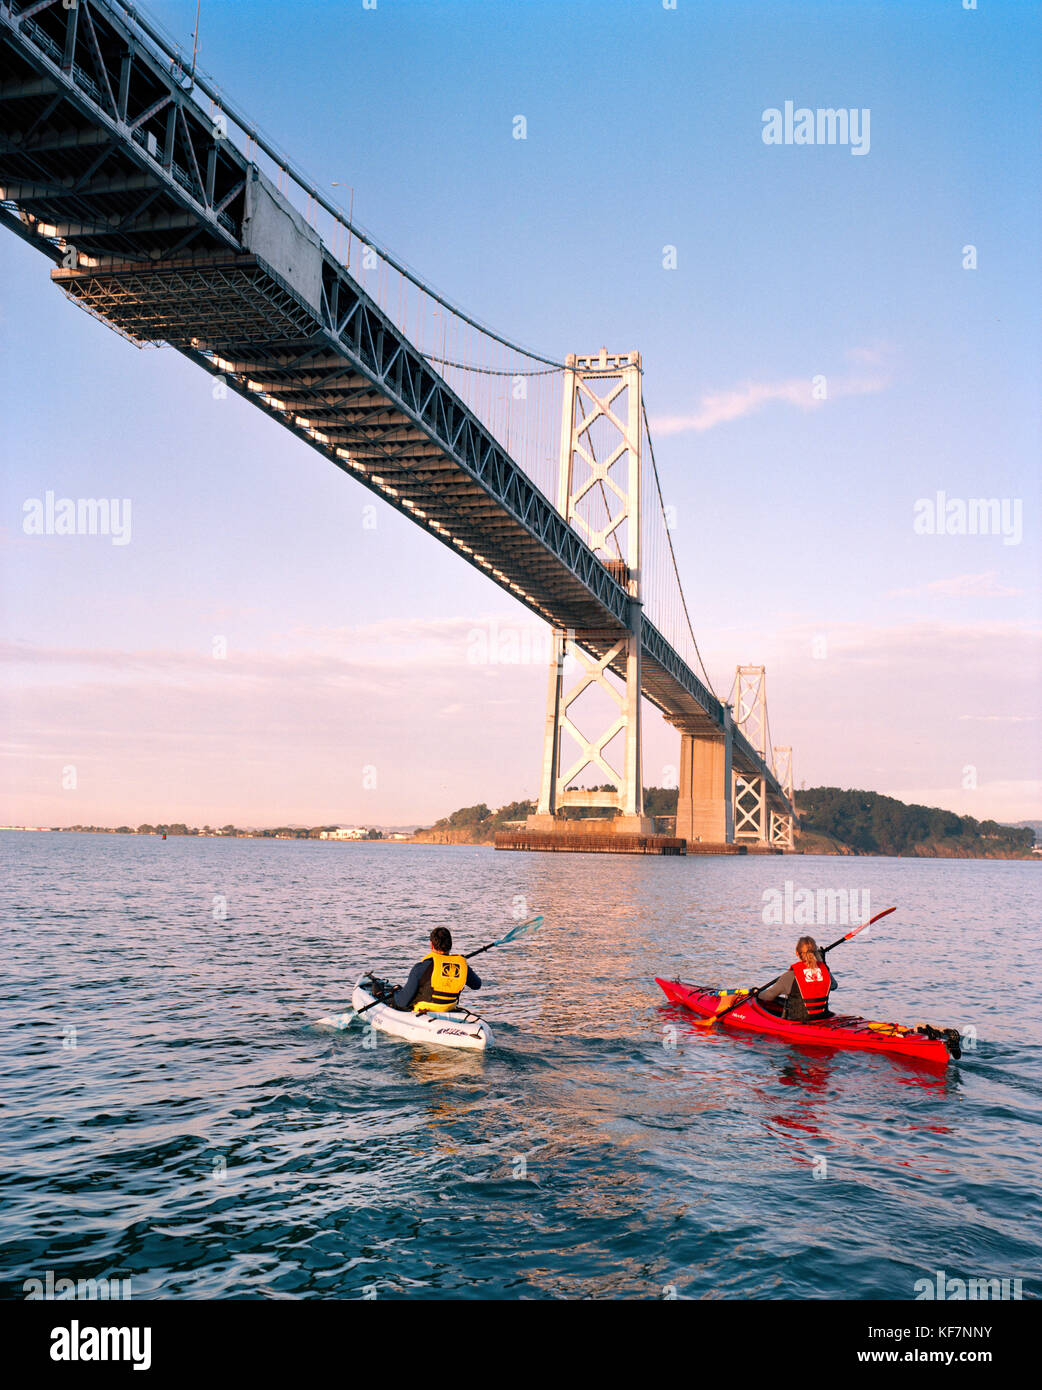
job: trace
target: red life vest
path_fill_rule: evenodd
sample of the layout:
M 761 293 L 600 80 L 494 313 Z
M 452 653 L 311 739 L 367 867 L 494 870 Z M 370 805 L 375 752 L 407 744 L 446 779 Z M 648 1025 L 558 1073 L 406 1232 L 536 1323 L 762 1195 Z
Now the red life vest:
M 809 966 L 800 960 L 790 966 L 809 1019 L 822 1018 L 827 1012 L 827 1005 L 831 984 L 831 976 L 823 960 Z

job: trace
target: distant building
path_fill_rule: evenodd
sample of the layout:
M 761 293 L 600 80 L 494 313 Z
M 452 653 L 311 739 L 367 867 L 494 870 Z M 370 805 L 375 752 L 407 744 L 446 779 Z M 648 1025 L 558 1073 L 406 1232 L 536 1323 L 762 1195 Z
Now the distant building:
M 359 840 L 366 839 L 368 835 L 368 829 L 360 827 L 350 827 L 340 826 L 333 830 L 324 830 L 320 832 L 320 838 L 328 840 Z

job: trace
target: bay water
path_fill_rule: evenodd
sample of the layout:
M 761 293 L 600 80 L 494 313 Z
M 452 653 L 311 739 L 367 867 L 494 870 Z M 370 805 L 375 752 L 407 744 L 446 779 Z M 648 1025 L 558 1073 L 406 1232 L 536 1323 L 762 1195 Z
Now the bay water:
M 781 856 L 672 858 L 495 852 L 484 847 L 4 832 L 2 1031 L 0 1042 L 0 1295 L 22 1299 L 34 1279 L 129 1279 L 134 1298 L 915 1298 L 938 1277 L 1020 1279 L 1025 1299 L 1042 1288 L 1041 863 Z M 856 906 L 899 910 L 834 953 L 834 1011 L 957 1027 L 967 1035 L 963 1059 L 940 1072 L 872 1054 L 799 1048 L 726 1030 L 700 1031 L 653 983 L 656 975 L 721 986 L 761 985 L 787 966 L 804 930 L 826 945 L 844 924 L 777 922 L 788 882 L 790 903 L 805 889 L 857 894 Z M 367 968 L 401 981 L 435 925 L 449 925 L 457 950 L 475 950 L 536 910 L 546 914 L 541 930 L 475 961 L 486 984 L 467 1001 L 491 1022 L 495 1044 L 486 1054 L 408 1045 L 355 1023 L 344 1033 L 316 1028 L 318 1016 L 348 1008 L 353 981 Z

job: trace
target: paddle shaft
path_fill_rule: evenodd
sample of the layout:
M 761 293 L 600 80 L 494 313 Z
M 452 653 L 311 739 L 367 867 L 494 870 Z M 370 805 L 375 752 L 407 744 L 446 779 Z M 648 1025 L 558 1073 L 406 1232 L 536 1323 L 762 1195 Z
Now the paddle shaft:
M 360 1016 L 382 1001 L 379 999 L 374 999 L 370 1004 L 365 1006 L 359 1010 L 355 1010 L 355 1015 L 356 1017 Z
M 769 982 L 750 993 L 740 995 L 736 1000 L 723 1009 L 714 1014 L 707 1020 L 700 1020 L 703 1026 L 710 1026 L 744 1003 L 756 998 L 780 980 L 788 972 L 783 972 Z M 822 954 L 823 958 L 832 950 L 855 936 L 862 930 L 896 910 L 896 906 L 884 910 L 858 926 L 823 949 Z
M 542 914 L 537 914 L 531 918 L 518 924 L 510 930 L 506 937 L 487 944 L 481 948 L 465 955 L 464 959 L 470 959 L 502 944 L 507 944 L 510 940 L 515 939 L 517 935 L 522 934 L 522 929 L 542 920 Z
M 468 960 L 489 950 L 503 943 L 497 941 L 488 944 L 470 953 L 465 954 L 464 959 Z

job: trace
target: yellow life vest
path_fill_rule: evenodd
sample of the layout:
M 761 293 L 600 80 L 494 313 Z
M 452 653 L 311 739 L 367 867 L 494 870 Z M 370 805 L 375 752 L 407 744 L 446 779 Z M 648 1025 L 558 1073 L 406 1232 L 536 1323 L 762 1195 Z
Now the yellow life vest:
M 450 1012 L 459 1007 L 459 997 L 466 983 L 468 969 L 466 959 L 461 955 L 444 954 L 430 952 L 423 958 L 434 961 L 430 978 L 421 988 L 420 997 L 412 1003 L 414 1011 Z

